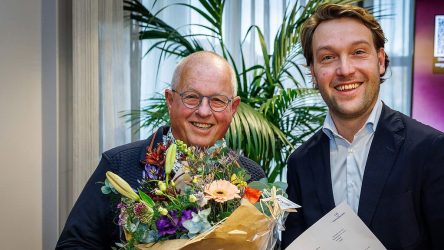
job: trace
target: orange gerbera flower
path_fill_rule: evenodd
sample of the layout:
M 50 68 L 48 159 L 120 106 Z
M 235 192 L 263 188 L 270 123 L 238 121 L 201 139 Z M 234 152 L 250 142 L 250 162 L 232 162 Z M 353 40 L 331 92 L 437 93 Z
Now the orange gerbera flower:
M 240 192 L 238 188 L 234 185 L 228 181 L 224 180 L 216 180 L 206 185 L 204 190 L 205 194 L 205 198 L 210 200 L 211 199 L 215 200 L 217 202 L 222 203 L 228 200 L 231 200 L 235 198 L 241 198 L 239 195 Z
M 254 204 L 258 201 L 261 196 L 261 191 L 247 186 L 245 189 L 244 196 L 242 197 L 248 199 L 250 203 Z

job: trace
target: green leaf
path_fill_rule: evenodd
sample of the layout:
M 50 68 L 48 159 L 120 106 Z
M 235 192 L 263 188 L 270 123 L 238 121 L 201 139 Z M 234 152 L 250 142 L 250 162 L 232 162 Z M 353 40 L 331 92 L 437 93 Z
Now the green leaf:
M 254 181 L 250 183 L 249 182 L 248 186 L 255 189 L 263 191 L 261 190 L 263 190 L 268 188 L 268 184 L 266 183 L 265 183 L 258 181 Z
M 144 201 L 149 207 L 153 208 L 155 205 L 154 200 L 153 202 L 152 198 L 142 191 L 143 190 L 138 189 L 138 193 L 142 201 Z
M 284 182 L 278 182 L 280 181 L 272 183 L 272 185 L 279 189 L 283 190 L 284 192 L 287 188 L 288 186 L 288 184 Z

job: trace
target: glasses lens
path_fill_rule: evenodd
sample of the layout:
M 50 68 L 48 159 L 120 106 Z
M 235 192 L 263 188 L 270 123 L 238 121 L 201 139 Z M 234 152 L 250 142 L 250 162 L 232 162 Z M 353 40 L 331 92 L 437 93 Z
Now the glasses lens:
M 202 96 L 196 92 L 192 91 L 186 91 L 180 94 L 183 103 L 186 107 L 191 108 L 195 108 L 199 106 L 202 99 Z M 225 110 L 230 100 L 227 96 L 221 95 L 216 95 L 208 97 L 209 103 L 210 106 L 213 111 L 219 112 Z
M 212 96 L 210 100 L 210 107 L 215 111 L 221 111 L 225 110 L 229 102 L 229 98 L 227 96 L 221 95 L 214 95 L 216 96 Z
M 200 96 L 198 93 L 191 91 L 187 91 L 183 93 L 182 94 L 182 100 L 185 106 L 190 107 L 188 108 L 193 108 L 197 107 L 200 103 Z

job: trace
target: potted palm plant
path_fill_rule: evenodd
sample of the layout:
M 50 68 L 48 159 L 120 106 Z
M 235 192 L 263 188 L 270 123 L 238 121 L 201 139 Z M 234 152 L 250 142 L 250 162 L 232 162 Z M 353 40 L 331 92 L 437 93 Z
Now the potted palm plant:
M 188 8 L 202 16 L 210 25 L 198 25 L 210 31 L 219 43 L 218 50 L 213 47 L 214 51 L 225 57 L 232 65 L 237 75 L 238 93 L 242 101 L 225 138 L 231 148 L 240 150 L 248 157 L 259 163 L 263 168 L 270 182 L 274 182 L 280 175 L 285 167 L 287 158 L 297 145 L 301 143 L 321 127 L 326 110 L 325 105 L 321 102 L 317 91 L 308 84 L 300 61 L 302 53 L 300 45 L 299 31 L 303 23 L 319 5 L 326 2 L 349 3 L 357 1 L 343 0 L 330 1 L 322 0 L 309 0 L 305 6 L 300 6 L 296 3 L 288 7 L 274 40 L 274 48 L 272 52 L 268 49 L 261 29 L 254 25 L 249 28 L 246 37 L 253 29 L 257 35 L 261 48 L 263 63 L 251 65 L 246 65 L 241 43 L 240 65 L 237 65 L 232 53 L 227 49 L 222 31 L 223 15 L 226 0 L 199 0 L 199 6 L 182 3 L 173 4 L 162 9 L 163 12 L 171 6 L 178 5 L 184 8 Z M 139 39 L 144 40 L 151 40 L 152 44 L 146 53 L 158 50 L 163 58 L 169 56 L 184 57 L 194 52 L 204 50 L 200 39 L 206 34 L 185 34 L 158 17 L 158 12 L 154 13 L 137 0 L 124 0 L 124 9 L 129 12 L 130 18 L 140 26 Z M 129 121 L 144 126 L 150 125 L 155 126 L 168 123 L 167 109 L 163 97 L 155 97 L 150 100 L 150 104 L 140 110 L 134 110 L 126 114 Z

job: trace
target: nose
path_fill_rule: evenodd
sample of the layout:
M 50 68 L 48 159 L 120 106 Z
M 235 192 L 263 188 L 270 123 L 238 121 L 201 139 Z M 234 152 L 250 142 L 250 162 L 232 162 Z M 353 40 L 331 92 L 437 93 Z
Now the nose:
M 210 116 L 212 113 L 209 103 L 209 101 L 207 97 L 203 97 L 203 98 L 200 104 L 197 108 L 197 110 L 196 112 L 199 116 L 204 117 Z
M 345 56 L 340 58 L 338 67 L 337 68 L 337 74 L 341 76 L 347 76 L 351 75 L 355 72 L 355 68 L 352 61 L 347 56 L 346 58 Z

